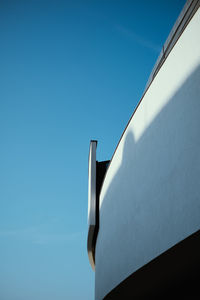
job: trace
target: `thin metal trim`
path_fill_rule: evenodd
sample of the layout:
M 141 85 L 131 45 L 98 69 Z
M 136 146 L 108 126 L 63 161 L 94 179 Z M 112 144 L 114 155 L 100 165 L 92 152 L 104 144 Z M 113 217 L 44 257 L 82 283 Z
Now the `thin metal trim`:
M 90 263 L 93 270 L 95 270 L 95 254 L 96 234 L 97 230 L 96 213 L 96 165 L 96 153 L 97 141 L 95 140 L 91 140 L 90 143 L 89 159 L 88 164 L 88 227 L 89 225 L 88 231 L 87 250 Z

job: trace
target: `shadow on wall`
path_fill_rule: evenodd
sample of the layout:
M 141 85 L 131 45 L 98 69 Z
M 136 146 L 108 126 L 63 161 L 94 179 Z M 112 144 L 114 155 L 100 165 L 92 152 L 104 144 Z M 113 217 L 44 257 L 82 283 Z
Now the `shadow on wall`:
M 96 250 L 96 299 L 101 299 L 125 278 L 142 266 L 195 231 L 199 229 L 200 209 L 199 195 L 200 161 L 200 140 L 199 136 L 200 120 L 199 112 L 200 108 L 200 67 L 198 67 L 183 84 L 153 121 L 136 143 L 130 126 L 125 140 L 123 152 L 122 162 L 105 195 L 100 210 L 100 229 L 98 235 Z

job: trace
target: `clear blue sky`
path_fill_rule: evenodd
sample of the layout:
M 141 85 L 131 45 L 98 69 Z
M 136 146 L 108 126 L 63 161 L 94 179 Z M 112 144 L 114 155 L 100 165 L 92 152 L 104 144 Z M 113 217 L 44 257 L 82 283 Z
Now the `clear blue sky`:
M 120 137 L 129 119 L 141 96 L 150 73 L 162 47 L 185 2 L 181 0 L 163 0 L 133 1 L 124 0 L 62 1 L 0 0 L 0 165 L 0 300 L 94 300 L 94 274 L 90 267 L 86 251 L 87 229 L 87 184 L 89 140 L 98 139 L 98 160 L 106 160 L 111 158 Z

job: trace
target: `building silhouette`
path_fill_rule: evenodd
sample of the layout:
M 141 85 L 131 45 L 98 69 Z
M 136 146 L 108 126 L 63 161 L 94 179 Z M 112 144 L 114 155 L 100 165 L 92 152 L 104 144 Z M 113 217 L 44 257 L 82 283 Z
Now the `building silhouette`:
M 144 93 L 125 129 L 110 161 L 100 162 L 96 161 L 96 153 L 97 141 L 91 141 L 89 158 L 88 253 L 90 263 L 95 272 L 95 300 L 128 299 L 174 299 L 199 299 L 198 281 L 200 265 L 200 90 L 200 0 L 188 0 L 176 22 L 165 44 L 147 83 Z

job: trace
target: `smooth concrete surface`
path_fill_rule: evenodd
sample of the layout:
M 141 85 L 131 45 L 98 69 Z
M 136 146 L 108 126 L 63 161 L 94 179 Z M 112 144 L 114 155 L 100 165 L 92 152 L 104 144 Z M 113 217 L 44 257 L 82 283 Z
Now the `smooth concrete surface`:
M 199 279 L 200 263 L 200 230 L 199 230 L 157 257 L 141 268 L 133 273 L 110 292 L 103 300 L 131 300 L 135 299 L 144 300 L 177 299 L 183 299 L 196 300 L 200 299 Z
M 104 298 L 110 291 L 131 274 L 183 239 L 200 229 L 200 186 L 199 182 L 200 174 L 200 43 L 200 8 L 196 13 L 171 51 L 143 98 L 128 125 L 115 152 L 107 172 L 100 195 L 100 224 L 96 247 L 95 260 L 96 264 L 95 281 L 95 299 L 99 300 Z

